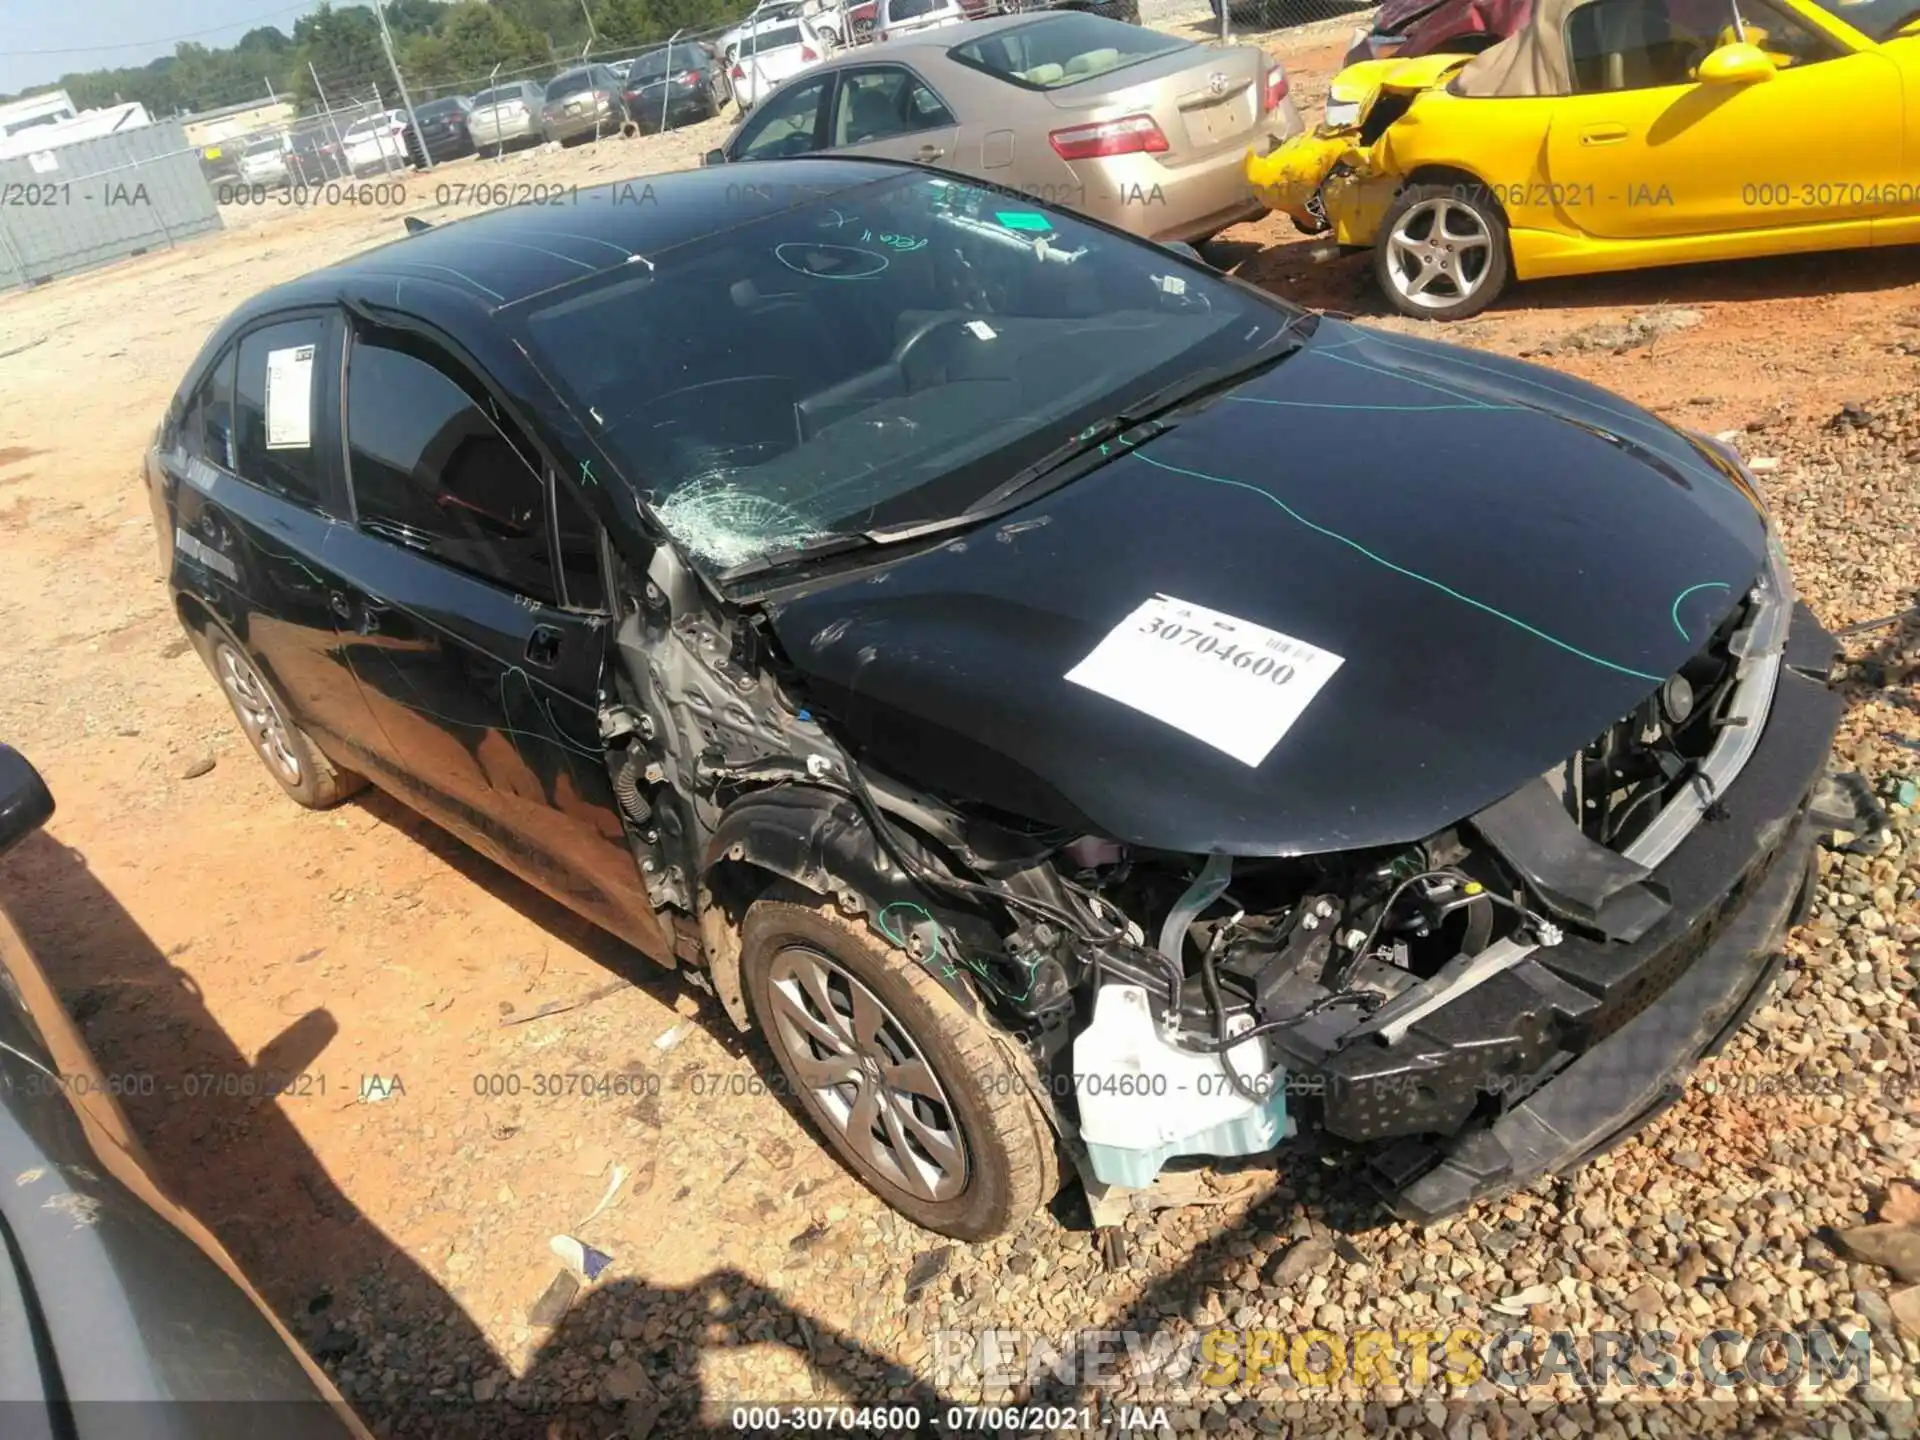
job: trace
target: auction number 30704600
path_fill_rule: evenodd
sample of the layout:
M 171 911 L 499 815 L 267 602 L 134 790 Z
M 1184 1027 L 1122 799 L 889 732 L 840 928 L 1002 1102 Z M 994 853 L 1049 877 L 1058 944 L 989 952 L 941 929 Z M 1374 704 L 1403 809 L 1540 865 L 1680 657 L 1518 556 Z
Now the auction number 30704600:
M 1289 684 L 1296 672 L 1294 666 L 1261 648 L 1231 641 L 1223 641 L 1203 628 L 1182 624 L 1159 617 L 1148 617 L 1143 628 L 1144 634 L 1173 646 L 1189 650 L 1278 685 Z

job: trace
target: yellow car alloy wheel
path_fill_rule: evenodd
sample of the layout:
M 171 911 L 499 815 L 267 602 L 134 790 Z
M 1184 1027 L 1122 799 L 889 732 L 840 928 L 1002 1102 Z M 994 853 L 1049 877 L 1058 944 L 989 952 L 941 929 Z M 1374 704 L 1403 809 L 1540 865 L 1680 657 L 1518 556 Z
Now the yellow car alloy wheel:
M 1477 184 L 1441 184 L 1410 185 L 1398 196 L 1388 212 L 1375 244 L 1375 274 L 1388 300 L 1399 312 L 1419 318 L 1456 320 L 1480 312 L 1503 291 L 1512 272 L 1504 218 L 1491 196 Z

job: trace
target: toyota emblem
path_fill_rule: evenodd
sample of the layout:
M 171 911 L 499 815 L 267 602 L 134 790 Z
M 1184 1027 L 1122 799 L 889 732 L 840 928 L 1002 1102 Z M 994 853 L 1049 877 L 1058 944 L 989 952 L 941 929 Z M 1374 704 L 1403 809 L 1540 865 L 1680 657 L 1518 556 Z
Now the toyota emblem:
M 1215 96 L 1223 95 L 1229 87 L 1229 76 L 1223 72 L 1214 72 L 1208 78 L 1208 90 Z

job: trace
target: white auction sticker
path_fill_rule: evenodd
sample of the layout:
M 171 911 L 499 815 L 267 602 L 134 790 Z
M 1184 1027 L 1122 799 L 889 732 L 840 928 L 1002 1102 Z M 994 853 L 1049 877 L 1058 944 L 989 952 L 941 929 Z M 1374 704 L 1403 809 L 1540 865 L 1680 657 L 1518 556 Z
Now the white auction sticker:
M 1243 619 L 1160 594 L 1141 604 L 1064 678 L 1163 721 L 1253 767 L 1261 763 L 1342 664 L 1343 657 Z
M 266 387 L 267 449 L 305 448 L 311 444 L 312 375 L 315 347 L 310 344 L 270 351 L 267 358 Z

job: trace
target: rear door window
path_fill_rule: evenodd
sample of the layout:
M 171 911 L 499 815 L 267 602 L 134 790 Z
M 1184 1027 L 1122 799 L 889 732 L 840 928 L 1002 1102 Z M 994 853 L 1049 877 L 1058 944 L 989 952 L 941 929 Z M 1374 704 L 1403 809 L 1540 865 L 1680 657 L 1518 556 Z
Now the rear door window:
M 279 322 L 251 331 L 240 341 L 233 403 L 235 471 L 245 480 L 306 508 L 325 511 L 326 486 L 317 443 L 321 408 L 322 357 L 326 351 L 326 319 L 315 315 Z
M 930 89 L 902 66 L 878 66 L 841 72 L 841 80 L 835 99 L 831 144 L 835 147 L 853 146 L 914 133 L 929 128 L 955 125 L 954 118 Z
M 355 338 L 349 361 L 347 389 L 347 442 L 352 490 L 361 529 L 427 555 L 434 560 L 547 605 L 560 603 L 549 539 L 549 492 L 536 451 L 486 391 L 434 348 L 408 337 L 364 335 Z

